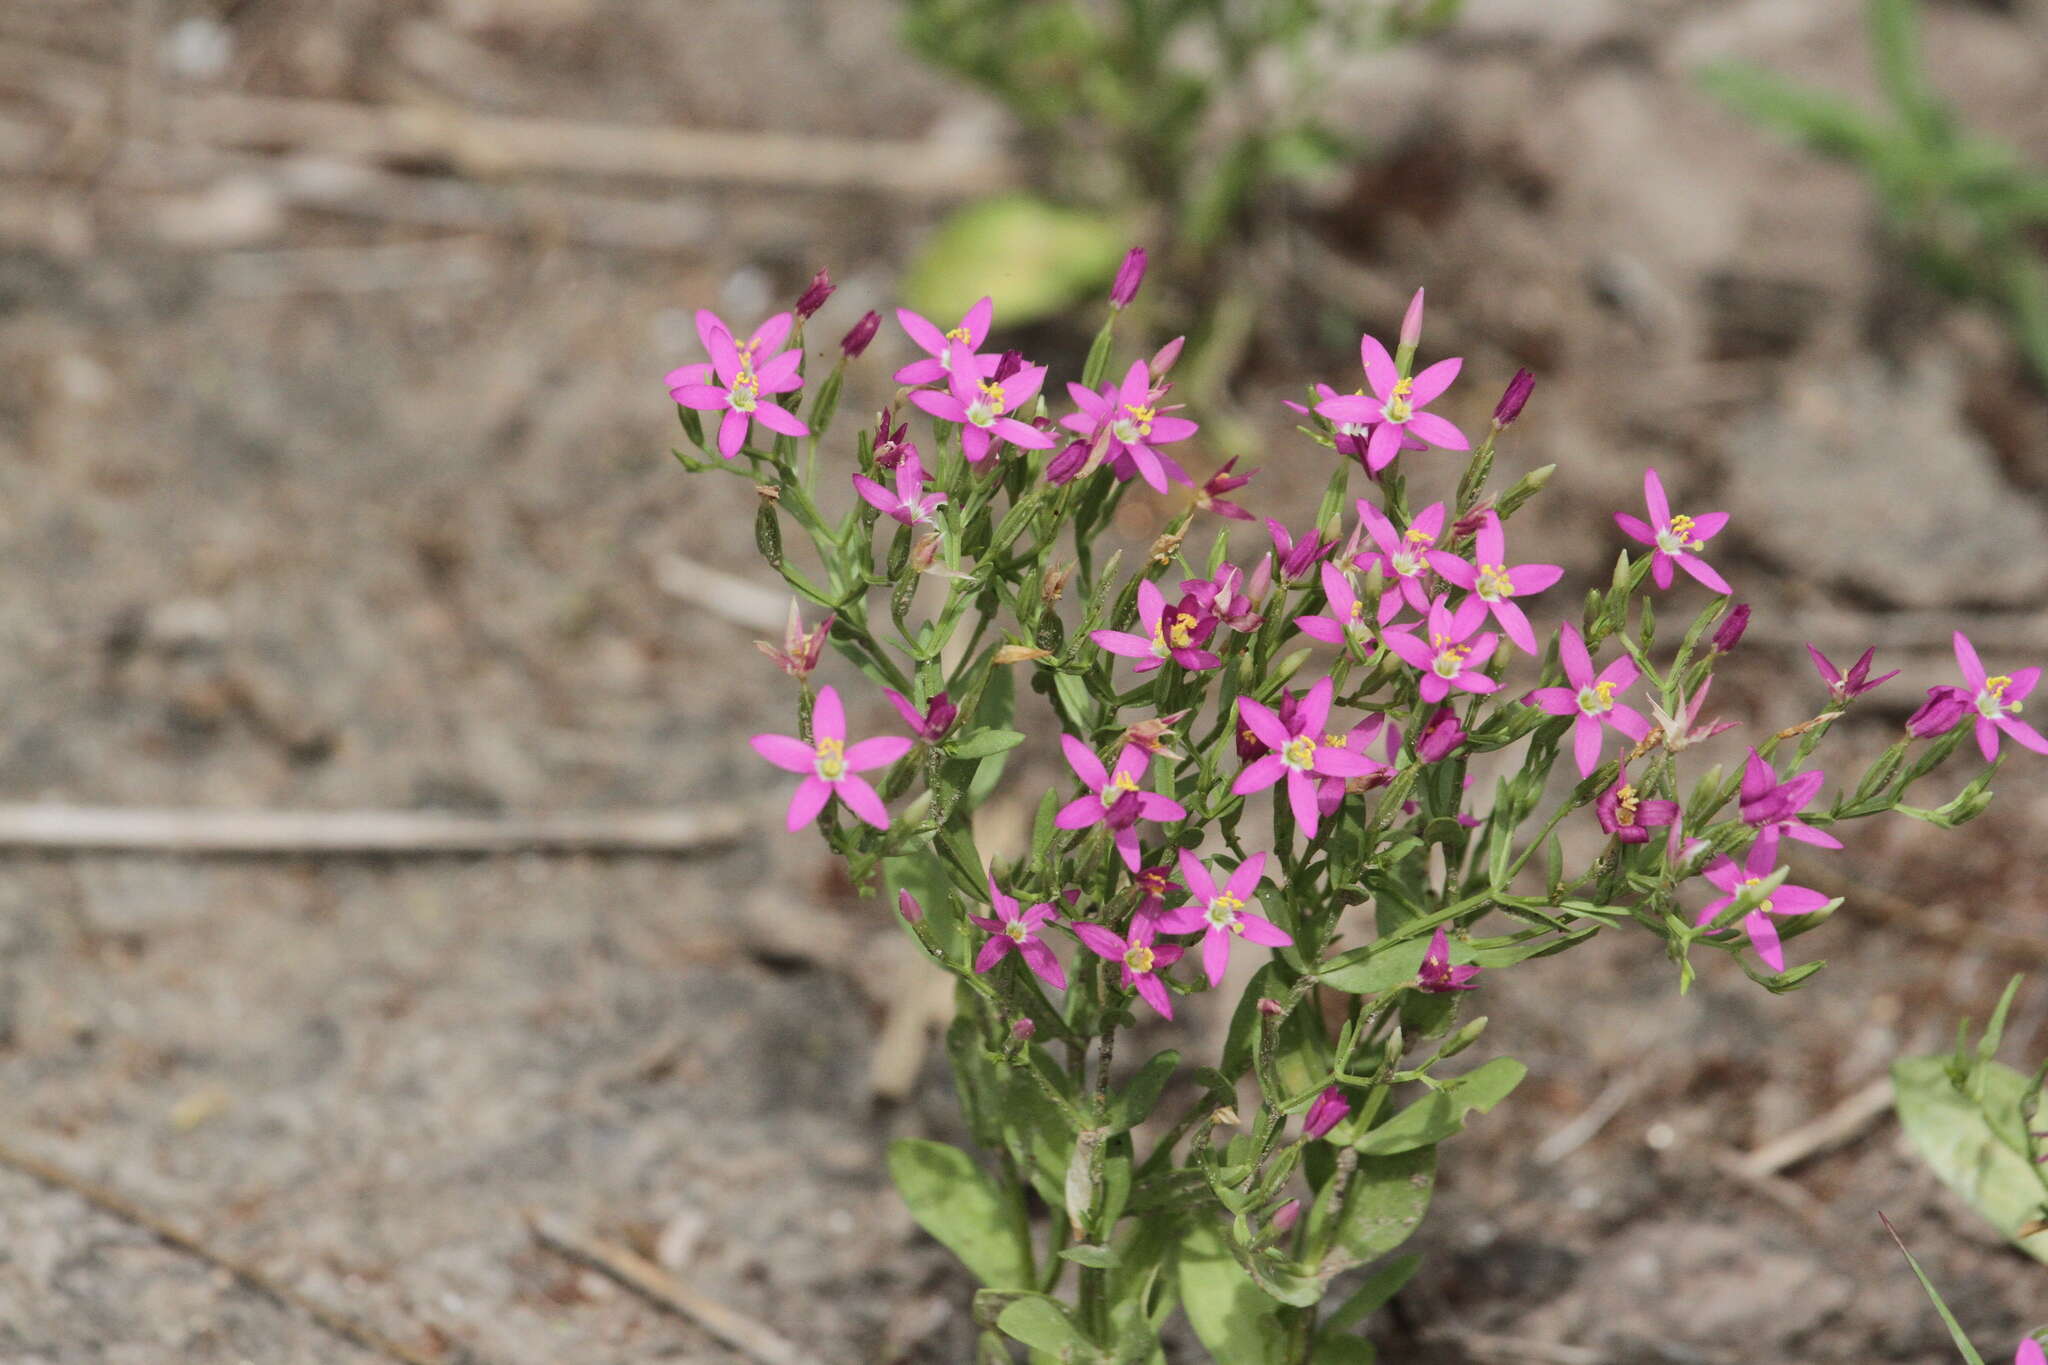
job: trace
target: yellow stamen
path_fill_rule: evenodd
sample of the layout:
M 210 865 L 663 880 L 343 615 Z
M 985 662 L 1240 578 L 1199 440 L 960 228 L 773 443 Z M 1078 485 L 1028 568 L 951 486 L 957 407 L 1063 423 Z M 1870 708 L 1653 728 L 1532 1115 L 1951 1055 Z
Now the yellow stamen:
M 1193 641 L 1193 633 L 1198 623 L 1192 615 L 1184 612 L 1176 614 L 1171 632 L 1172 645 L 1176 648 L 1189 648 Z
M 1156 955 L 1150 946 L 1142 944 L 1134 944 L 1129 947 L 1123 957 L 1124 964 L 1134 973 L 1144 974 L 1152 972 L 1155 963 Z
M 1312 763 L 1316 745 L 1314 740 L 1306 736 L 1301 736 L 1289 741 L 1283 752 L 1284 760 L 1293 767 L 1306 768 Z
M 1511 596 L 1513 592 L 1512 584 L 1505 566 L 1498 564 L 1480 564 L 1478 568 L 1478 590 L 1482 596 Z
M 842 777 L 847 771 L 844 756 L 844 745 L 842 740 L 825 738 L 816 741 L 816 771 L 819 777 L 831 781 Z

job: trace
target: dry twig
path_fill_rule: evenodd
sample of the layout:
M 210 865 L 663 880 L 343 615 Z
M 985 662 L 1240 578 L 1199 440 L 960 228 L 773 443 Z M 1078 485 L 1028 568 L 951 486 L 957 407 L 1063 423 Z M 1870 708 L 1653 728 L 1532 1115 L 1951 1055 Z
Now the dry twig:
M 1889 1076 L 1875 1079 L 1814 1120 L 1800 1126 L 1737 1159 L 1744 1175 L 1760 1178 L 1774 1176 L 1818 1154 L 1852 1141 L 1893 1107 L 1893 1092 Z

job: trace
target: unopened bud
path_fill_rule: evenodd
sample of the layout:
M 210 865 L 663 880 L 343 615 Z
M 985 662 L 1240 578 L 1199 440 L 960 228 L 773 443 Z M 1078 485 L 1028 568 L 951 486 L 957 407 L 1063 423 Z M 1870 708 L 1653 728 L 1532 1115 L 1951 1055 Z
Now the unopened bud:
M 1028 1017 L 1022 1017 L 1013 1022 L 1010 1030 L 1012 1038 L 1018 1041 L 1028 1041 L 1035 1036 L 1037 1029 L 1034 1021 Z
M 1155 382 L 1171 369 L 1180 357 L 1186 340 L 1185 335 L 1173 339 L 1163 345 L 1153 356 L 1149 365 L 1149 371 Z
M 1285 1007 L 1279 1001 L 1269 997 L 1261 997 L 1256 1004 L 1256 1008 L 1260 1014 L 1270 1017 L 1280 1017 L 1286 1013 Z
M 1492 421 L 1496 429 L 1504 429 L 1517 420 L 1533 391 L 1535 382 L 1533 373 L 1525 368 L 1517 370 L 1507 386 L 1495 410 Z
M 1088 462 L 1089 442 L 1077 440 L 1071 442 L 1058 452 L 1048 464 L 1045 473 L 1048 482 L 1056 487 L 1067 484 L 1079 475 Z
M 899 890 L 898 906 L 900 915 L 907 923 L 914 924 L 921 922 L 924 916 L 923 908 L 915 897 L 907 890 Z
M 1439 1054 L 1439 1058 L 1448 1058 L 1466 1049 L 1478 1040 L 1488 1023 L 1488 1016 L 1480 1016 L 1464 1026 L 1446 1043 Z
M 1274 1212 L 1269 1222 L 1269 1227 L 1275 1234 L 1284 1235 L 1293 1229 L 1299 1220 L 1301 1212 L 1301 1200 L 1291 1199 Z
M 1411 354 L 1419 346 L 1425 303 L 1425 289 L 1418 288 L 1411 300 L 1403 319 L 1398 339 L 1398 349 L 1405 354 Z
M 1971 695 L 1960 688 L 1944 685 L 1928 688 L 1928 700 L 1912 714 L 1907 723 L 1907 732 L 1915 738 L 1932 738 L 1952 731 L 1971 708 Z
M 800 319 L 808 320 L 818 312 L 835 291 L 828 272 L 821 270 L 816 275 L 794 305 L 794 311 Z
M 1024 368 L 1024 358 L 1020 351 L 1008 350 L 1002 354 L 990 378 L 990 383 L 1001 384 L 1017 374 Z
M 1110 293 L 1110 305 L 1119 310 L 1129 306 L 1136 296 L 1142 284 L 1147 266 L 1147 253 L 1144 247 L 1133 247 L 1126 255 L 1115 277 Z
M 1736 604 L 1716 629 L 1711 639 L 1710 646 L 1713 653 L 1724 654 L 1734 649 L 1744 633 L 1750 620 L 1752 609 L 1748 604 Z
M 843 355 L 850 360 L 860 357 L 875 338 L 881 324 L 880 313 L 869 309 L 842 338 L 841 347 Z

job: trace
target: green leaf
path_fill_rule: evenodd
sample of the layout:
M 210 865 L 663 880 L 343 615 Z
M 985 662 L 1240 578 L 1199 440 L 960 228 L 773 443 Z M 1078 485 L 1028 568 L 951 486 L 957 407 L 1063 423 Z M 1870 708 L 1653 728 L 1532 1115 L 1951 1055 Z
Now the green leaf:
M 890 1145 L 888 1160 L 891 1176 L 915 1220 L 932 1236 L 954 1253 L 984 1284 L 997 1289 L 1022 1289 L 1034 1283 L 1031 1250 L 1022 1236 L 1023 1213 L 963 1151 L 945 1144 L 921 1139 L 900 1139 Z
M 1319 969 L 1316 974 L 1319 981 L 1330 988 L 1358 995 L 1376 995 L 1414 981 L 1428 948 L 1428 939 L 1416 938 L 1403 942 L 1367 945 L 1341 955 Z
M 1336 1226 L 1336 1240 L 1360 1263 L 1371 1261 L 1401 1245 L 1417 1228 L 1432 1196 L 1437 1161 L 1435 1147 L 1428 1146 L 1391 1156 L 1361 1158 Z M 1378 1306 L 1374 1304 L 1360 1311 L 1357 1321 Z
M 1044 1295 L 1032 1294 L 1016 1298 L 1002 1309 L 996 1320 L 997 1329 L 1034 1350 L 1056 1353 L 1086 1346 L 1087 1342 L 1064 1305 Z
M 1526 1066 L 1512 1058 L 1497 1058 L 1445 1084 L 1444 1088 L 1405 1108 L 1383 1124 L 1359 1137 L 1352 1146 L 1363 1155 L 1390 1155 L 1430 1146 L 1459 1131 L 1470 1112 L 1487 1112 L 1518 1085 L 1526 1074 Z
M 1180 1064 L 1180 1053 L 1169 1049 L 1149 1059 L 1113 1102 L 1110 1111 L 1110 1127 L 1113 1132 L 1127 1131 L 1141 1123 L 1148 1117 L 1168 1081 Z
M 979 759 L 1003 753 L 1021 744 L 1026 737 L 1021 733 L 1005 729 L 982 729 L 963 737 L 948 747 L 949 754 L 955 759 Z
M 1117 1254 L 1112 1247 L 1099 1245 L 1083 1245 L 1066 1248 L 1058 1253 L 1061 1258 L 1092 1268 L 1103 1269 L 1114 1268 L 1118 1262 Z
M 904 305 L 947 326 L 985 294 L 994 297 L 997 317 L 1010 327 L 1051 317 L 1108 284 L 1125 254 L 1127 233 L 1115 218 L 1059 205 L 1025 194 L 1010 194 L 971 203 L 954 212 L 939 227 L 910 264 L 899 291 Z
M 1359 1337 L 1332 1334 L 1325 1332 L 1317 1337 L 1314 1358 L 1316 1365 L 1375 1365 L 1377 1354 L 1371 1343 Z
M 1324 1327 L 1325 1334 L 1345 1332 L 1361 1324 L 1394 1297 L 1410 1280 L 1421 1265 L 1421 1255 L 1411 1254 L 1391 1261 L 1375 1270 L 1329 1318 Z
M 1880 1213 L 1879 1217 L 1899 1248 L 1948 1329 L 1954 1343 L 1962 1354 L 1967 1365 L 1986 1365 L 1981 1356 L 1975 1349 L 1929 1279 L 1906 1247 L 1887 1217 Z
M 1224 1243 L 1222 1229 L 1211 1221 L 1193 1227 L 1182 1241 L 1178 1261 L 1179 1292 L 1192 1329 L 1215 1361 L 1238 1365 L 1290 1365 L 1289 1332 L 1280 1315 L 1286 1310 L 1255 1284 Z
M 2038 1215 L 2045 1193 L 2028 1160 L 2001 1141 L 1982 1109 L 1952 1081 L 1945 1056 L 1901 1059 L 1892 1069 L 1894 1095 L 1903 1130 L 1939 1178 L 2017 1245 L 2037 1259 L 2048 1263 L 2048 1234 L 2037 1233 L 2021 1239 L 2019 1230 Z M 1993 1061 L 1977 1067 L 1972 1077 L 1986 1108 L 2011 1107 L 2016 1113 L 2030 1080 Z

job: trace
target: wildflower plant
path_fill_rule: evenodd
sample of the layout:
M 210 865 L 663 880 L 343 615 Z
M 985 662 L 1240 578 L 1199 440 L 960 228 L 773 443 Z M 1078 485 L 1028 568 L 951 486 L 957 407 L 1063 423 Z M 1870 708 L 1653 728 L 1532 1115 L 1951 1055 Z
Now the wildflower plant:
M 1200 487 L 1172 473 L 1200 454 L 1198 417 L 1168 414 L 1175 347 L 1112 371 L 1126 280 L 1077 380 L 1064 384 L 996 341 L 1002 320 L 980 307 L 948 333 L 911 315 L 899 320 L 920 351 L 890 409 L 846 438 L 831 435 L 845 370 L 872 335 L 819 356 L 779 317 L 749 335 L 705 314 L 705 351 L 677 389 L 687 469 L 751 480 L 760 554 L 823 623 L 767 650 L 793 685 L 794 734 L 756 736 L 760 756 L 797 777 L 789 824 L 813 823 L 858 886 L 883 892 L 920 953 L 955 980 L 957 1009 L 945 1040 L 974 1154 L 933 1140 L 897 1142 L 889 1164 L 912 1214 L 980 1280 L 978 1360 L 1163 1363 L 1162 1330 L 1177 1310 L 1217 1360 L 1247 1365 L 1370 1361 L 1360 1328 L 1416 1268 L 1397 1252 L 1427 1210 L 1441 1145 L 1515 1089 L 1525 1068 L 1499 1053 L 1476 1063 L 1487 1020 L 1471 1013 L 1498 974 L 1615 932 L 1654 939 L 1685 989 L 1708 954 L 1775 992 L 1799 986 L 1823 965 L 1794 955 L 1840 902 L 1794 882 L 1786 848 L 1834 850 L 1847 823 L 1893 812 L 1951 827 L 1982 811 L 2004 739 L 2036 747 L 2019 713 L 2036 676 L 1958 646 L 1958 672 L 1869 767 L 1830 788 L 1818 749 L 1870 682 L 1868 659 L 1810 682 L 1811 719 L 1704 753 L 1736 721 L 1701 717 L 1713 676 L 1747 622 L 1714 563 L 1719 514 L 1675 515 L 1655 472 L 1646 476 L 1648 521 L 1622 511 L 1612 578 L 1574 605 L 1552 592 L 1561 575 L 1513 524 L 1552 469 L 1494 488 L 1495 451 L 1531 396 L 1532 377 L 1517 373 L 1476 442 L 1422 406 L 1457 410 L 1448 359 L 1423 368 L 1420 295 L 1393 353 L 1365 348 L 1376 405 L 1324 403 L 1291 458 L 1321 462 L 1329 477 L 1318 506 L 1244 534 L 1255 469 Z M 1168 525 L 1149 546 L 1113 544 L 1112 520 L 1125 496 L 1164 484 Z M 1037 775 L 1029 830 L 1006 845 L 976 814 L 1017 782 L 1020 751 Z M 1972 737 L 1992 765 L 1937 807 L 1905 799 Z M 1186 1018 L 1229 1007 L 1220 1054 L 1183 1056 Z M 736 424 L 737 359 L 785 416 Z

